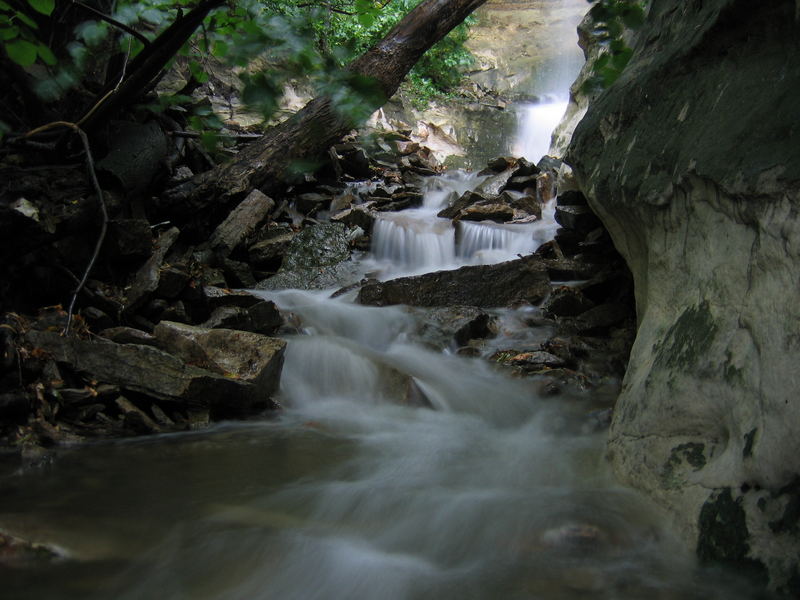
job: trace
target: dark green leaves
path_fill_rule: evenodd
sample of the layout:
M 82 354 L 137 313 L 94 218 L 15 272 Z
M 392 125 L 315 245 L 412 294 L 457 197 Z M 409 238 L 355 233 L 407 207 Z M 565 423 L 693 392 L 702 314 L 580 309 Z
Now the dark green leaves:
M 644 22 L 645 12 L 643 3 L 639 0 L 596 0 L 589 13 L 595 22 L 595 27 L 593 32 L 600 42 L 606 46 L 606 51 L 597 58 L 593 65 L 593 75 L 583 84 L 584 93 L 592 93 L 608 87 L 614 83 L 622 73 L 633 55 L 633 51 L 623 40 L 626 30 L 638 28 Z
M 42 14 L 47 16 L 51 15 L 55 7 L 55 0 L 28 0 L 28 4 L 36 11 Z
M 23 67 L 27 67 L 31 65 L 36 61 L 37 55 L 37 46 L 29 41 L 22 39 L 15 39 L 5 44 L 5 50 L 11 60 Z

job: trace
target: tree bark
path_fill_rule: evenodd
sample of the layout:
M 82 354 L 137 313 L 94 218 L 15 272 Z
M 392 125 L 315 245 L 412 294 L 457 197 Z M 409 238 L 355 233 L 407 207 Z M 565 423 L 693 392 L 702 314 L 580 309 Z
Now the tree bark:
M 162 207 L 176 218 L 181 214 L 196 214 L 209 208 L 212 203 L 224 205 L 256 188 L 269 195 L 281 191 L 292 166 L 316 159 L 351 130 L 354 125 L 350 119 L 336 111 L 329 98 L 320 97 L 313 100 L 287 121 L 268 130 L 263 138 L 243 149 L 233 161 L 219 166 L 166 193 L 162 198 Z M 380 107 L 397 89 L 405 76 L 426 51 L 487 0 L 425 0 L 413 10 L 377 44 L 348 66 L 348 71 L 375 81 L 381 93 L 365 101 L 370 112 Z

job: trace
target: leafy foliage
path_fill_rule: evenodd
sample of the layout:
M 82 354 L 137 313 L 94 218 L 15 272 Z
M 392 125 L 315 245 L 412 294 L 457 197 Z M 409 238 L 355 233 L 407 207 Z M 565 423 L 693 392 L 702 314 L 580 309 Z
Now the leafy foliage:
M 376 92 L 342 67 L 381 38 L 421 0 L 329 0 L 319 3 L 296 0 L 232 0 L 209 14 L 193 38 L 179 52 L 186 57 L 193 82 L 198 85 L 208 82 L 210 56 L 237 69 L 244 84 L 243 99 L 269 117 L 277 110 L 286 82 L 297 78 L 311 81 L 318 91 L 330 95 L 341 110 L 355 119 L 364 118 L 359 113 L 364 95 Z M 0 0 L 0 43 L 7 58 L 26 70 L 35 80 L 34 91 L 47 102 L 55 101 L 77 85 L 84 83 L 89 74 L 105 70 L 96 66 L 99 57 L 110 59 L 115 54 L 127 63 L 183 12 L 190 10 L 197 0 L 81 0 L 56 4 L 55 0 Z M 464 47 L 470 22 L 464 23 L 430 50 L 409 75 L 412 86 L 424 99 L 444 92 L 458 84 L 463 69 L 473 59 Z M 54 39 L 44 31 L 51 31 L 62 22 L 71 23 L 65 35 L 56 36 L 60 46 L 51 48 L 43 40 Z M 193 114 L 193 125 L 220 126 L 201 109 Z M 154 108 L 161 111 L 168 102 L 160 100 Z M 265 68 L 253 70 L 256 57 Z
M 631 59 L 633 51 L 625 42 L 624 37 L 626 31 L 636 29 L 643 24 L 645 17 L 646 0 L 587 0 L 595 3 L 589 11 L 596 25 L 594 33 L 606 47 L 606 51 L 594 62 L 593 67 L 594 74 L 584 83 L 584 92 L 591 92 L 607 88 L 617 80 Z

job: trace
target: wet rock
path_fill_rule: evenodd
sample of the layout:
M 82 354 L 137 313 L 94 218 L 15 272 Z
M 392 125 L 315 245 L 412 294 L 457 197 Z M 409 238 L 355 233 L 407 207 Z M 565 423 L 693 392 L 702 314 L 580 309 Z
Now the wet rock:
M 493 265 L 466 266 L 456 270 L 431 273 L 423 275 L 367 284 L 359 290 L 358 303 L 381 306 L 396 304 L 403 304 L 415 306 L 433 306 L 466 305 L 481 307 L 498 307 L 524 303 L 539 303 L 550 290 L 546 268 L 535 256 Z
M 248 308 L 263 301 L 263 298 L 246 290 L 229 289 L 212 286 L 205 286 L 203 289 L 203 295 L 207 303 L 212 309 L 225 306 L 235 306 Z
M 264 221 L 275 206 L 274 201 L 258 190 L 253 190 L 228 216 L 217 228 L 213 233 L 209 243 L 212 248 L 227 257 L 237 246 L 248 238 Z
M 515 176 L 510 178 L 504 187 L 505 190 L 519 191 L 523 191 L 527 189 L 537 189 L 537 175 L 527 175 L 523 176 Z
M 543 171 L 544 167 L 530 162 L 524 158 L 518 158 L 516 164 L 516 166 L 513 172 L 513 177 L 525 177 L 538 176 Z
M 126 295 L 125 312 L 132 312 L 147 301 L 150 295 L 156 291 L 160 282 L 161 272 L 166 255 L 177 240 L 180 233 L 178 229 L 173 227 L 161 234 L 158 238 L 153 253 L 137 273 Z
M 541 536 L 542 543 L 545 547 L 555 550 L 572 553 L 579 552 L 596 551 L 609 542 L 609 535 L 596 526 L 589 524 L 569 524 L 547 530 Z
M 328 223 L 308 227 L 296 235 L 289 244 L 281 270 L 287 271 L 318 268 L 316 267 L 335 265 L 350 258 L 350 252 L 347 242 L 346 228 L 340 223 Z
M 98 174 L 118 185 L 120 189 L 130 193 L 139 192 L 148 188 L 166 160 L 168 149 L 167 139 L 158 122 L 154 120 L 143 124 L 133 122 L 119 121 L 112 122 L 108 138 L 112 143 L 107 155 L 96 163 Z
M 489 314 L 479 308 L 471 306 L 453 306 L 432 308 L 418 311 L 421 321 L 416 333 L 423 343 L 438 349 L 445 349 L 451 347 L 454 342 L 456 346 L 465 346 L 470 340 L 487 338 L 494 334 L 493 324 L 495 320 Z
M 621 323 L 628 319 L 632 318 L 634 314 L 631 307 L 617 303 L 610 303 L 597 306 L 583 313 L 572 322 L 575 328 L 582 333 L 596 332 Z
M 575 190 L 569 190 L 559 194 L 557 198 L 557 206 L 588 206 L 588 201 L 582 192 Z
M 485 221 L 487 220 L 502 223 L 513 220 L 515 216 L 513 208 L 510 206 L 502 204 L 483 204 L 479 205 L 473 205 L 461 210 L 457 217 L 458 219 L 468 221 Z
M 247 331 L 268 335 L 274 333 L 283 323 L 281 315 L 273 302 L 263 301 L 246 308 L 238 306 L 221 306 L 215 309 L 207 321 L 203 323 L 203 327 L 214 329 L 220 328 Z
M 105 329 L 114 325 L 114 320 L 106 313 L 98 308 L 91 306 L 81 309 L 81 315 L 93 330 Z
M 183 323 L 190 323 L 192 320 L 186 306 L 183 301 L 179 300 L 168 305 L 158 316 L 158 320 L 177 321 Z
M 579 315 L 594 307 L 594 303 L 585 296 L 580 290 L 562 285 L 554 290 L 542 306 L 545 313 L 558 317 L 570 317 Z
M 565 256 L 573 257 L 580 252 L 580 243 L 584 241 L 586 235 L 569 229 L 559 228 L 556 233 L 554 239 Z
M 252 288 L 256 285 L 256 280 L 249 264 L 241 261 L 237 261 L 230 259 L 225 259 L 223 265 L 223 272 L 227 283 L 233 287 Z
M 555 217 L 556 221 L 565 228 L 582 234 L 586 234 L 601 226 L 601 222 L 588 206 L 556 206 Z
M 376 218 L 376 213 L 371 207 L 375 205 L 365 205 L 355 206 L 340 212 L 331 217 L 331 221 L 342 223 L 349 227 L 359 227 L 367 233 L 371 232 Z
M 176 298 L 184 289 L 192 277 L 184 265 L 169 265 L 161 269 L 157 288 L 154 293 L 163 298 Z
M 0 530 L 0 565 L 7 567 L 16 567 L 54 561 L 63 558 L 64 554 L 56 548 L 46 544 L 36 543 L 14 536 Z
M 438 213 L 437 216 L 443 218 L 454 219 L 465 209 L 470 206 L 488 202 L 486 196 L 473 191 L 467 191 L 460 197 L 453 200 L 452 204 Z
M 363 149 L 357 147 L 352 144 L 338 144 L 333 149 L 339 165 L 343 172 L 357 179 L 369 178 L 372 174 L 370 166 L 370 162 Z
M 115 401 L 116 405 L 122 413 L 124 420 L 124 426 L 132 430 L 136 433 L 143 434 L 158 433 L 164 430 L 157 424 L 144 412 L 123 396 L 119 396 Z
M 258 269 L 279 269 L 282 258 L 295 234 L 291 229 L 287 228 L 269 230 L 268 237 L 257 242 L 249 247 L 248 252 L 249 262 L 252 267 Z
M 219 268 L 206 265 L 204 265 L 199 278 L 202 285 L 205 286 L 222 287 L 224 288 L 227 284 L 223 270 Z
M 541 204 L 536 200 L 535 196 L 523 194 L 524 193 L 509 191 L 504 191 L 496 198 L 496 203 L 507 205 L 514 209 L 519 209 L 529 214 L 533 214 L 541 218 Z
M 343 223 L 326 223 L 307 227 L 293 238 L 284 257 L 283 263 L 278 273 L 274 276 L 258 283 L 255 287 L 259 289 L 284 289 L 288 288 L 307 289 L 323 289 L 343 286 L 358 280 L 356 266 L 349 262 L 350 252 L 346 228 Z
M 149 255 L 152 250 L 153 244 L 153 238 L 151 226 L 147 220 L 143 219 L 115 219 L 109 223 L 108 234 L 109 240 L 113 240 L 114 247 L 121 257 L 144 257 Z
M 209 411 L 215 419 L 244 413 L 270 405 L 270 396 L 277 388 L 286 342 L 253 333 L 218 329 L 210 330 L 174 323 L 161 323 L 160 344 L 178 348 L 187 353 L 199 348 L 207 365 L 214 365 L 215 371 L 194 366 L 161 349 L 137 344 L 118 344 L 104 340 L 84 340 L 60 336 L 56 332 L 28 331 L 25 341 L 31 346 L 49 352 L 56 361 L 96 381 L 110 384 L 157 399 Z M 184 332 L 186 338 L 196 345 L 179 343 L 180 332 Z
M 498 173 L 506 170 L 516 165 L 515 159 L 507 157 L 496 157 L 487 161 L 487 167 L 491 172 Z
M 581 280 L 586 280 L 591 278 L 596 275 L 600 266 L 596 264 L 567 258 L 559 259 L 543 259 L 542 262 L 546 267 L 552 281 L 557 282 Z
M 490 176 L 475 188 L 476 192 L 486 196 L 496 196 L 500 194 L 502 190 L 506 187 L 507 183 L 512 177 L 514 170 L 513 168 L 509 168 L 504 171 Z
M 295 206 L 297 210 L 303 214 L 311 216 L 315 215 L 318 211 L 326 209 L 331 203 L 331 196 L 313 192 L 309 192 L 298 195 L 295 199 Z
M 156 346 L 156 341 L 152 334 L 130 327 L 120 326 L 106 329 L 101 331 L 99 335 L 109 340 L 118 344 L 135 344 Z
M 537 370 L 544 368 L 556 368 L 563 367 L 567 365 L 566 361 L 559 357 L 544 351 L 534 351 L 530 352 L 525 352 L 517 354 L 509 358 L 506 362 L 514 366 Z

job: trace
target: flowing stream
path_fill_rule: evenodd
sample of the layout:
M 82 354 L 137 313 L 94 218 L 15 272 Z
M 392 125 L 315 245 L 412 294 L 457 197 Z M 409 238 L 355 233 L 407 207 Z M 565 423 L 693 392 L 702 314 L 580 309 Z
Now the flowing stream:
M 286 291 L 267 293 L 297 325 L 297 335 L 290 336 L 280 395 L 285 408 L 277 417 L 243 423 L 223 423 L 208 430 L 60 449 L 49 460 L 4 474 L 0 505 L 0 527 L 63 547 L 66 559 L 41 569 L 4 569 L 2 598 L 32 599 L 297 600 L 490 599 L 672 599 L 745 598 L 745 590 L 725 577 L 696 569 L 689 554 L 679 549 L 662 517 L 634 493 L 613 483 L 603 458 L 604 434 L 590 416 L 600 400 L 592 395 L 542 398 L 531 380 L 508 378 L 479 358 L 467 358 L 431 345 L 419 329 L 425 312 L 398 307 L 363 307 L 325 292 Z M 383 269 L 383 276 L 481 261 L 495 261 L 533 247 L 552 231 L 552 221 L 516 226 L 467 224 L 461 232 L 430 215 L 454 191 L 476 183 L 473 177 L 454 175 L 438 179 L 421 208 L 386 217 L 376 229 L 374 254 L 365 258 L 365 267 Z M 538 335 L 525 321 L 535 308 L 498 311 L 501 338 Z

